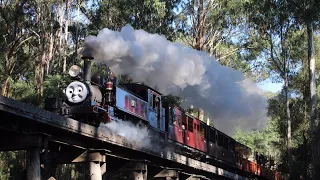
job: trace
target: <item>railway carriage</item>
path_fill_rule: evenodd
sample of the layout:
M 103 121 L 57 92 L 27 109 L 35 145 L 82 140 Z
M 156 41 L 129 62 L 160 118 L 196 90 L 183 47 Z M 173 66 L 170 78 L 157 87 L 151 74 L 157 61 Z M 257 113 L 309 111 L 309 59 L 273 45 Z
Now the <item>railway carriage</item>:
M 150 137 L 154 141 L 163 145 L 174 145 L 179 152 L 184 153 L 190 151 L 189 156 L 199 155 L 198 158 L 205 158 L 220 162 L 227 165 L 237 171 L 241 170 L 248 173 L 247 176 L 258 176 L 267 179 L 283 179 L 280 173 L 271 170 L 266 165 L 271 163 L 264 156 L 253 152 L 247 147 L 241 144 L 217 129 L 208 125 L 204 122 L 200 120 L 200 116 L 196 117 L 188 113 L 181 108 L 176 106 L 172 107 L 162 101 L 162 94 L 154 89 L 142 84 L 134 83 L 119 84 L 116 77 L 107 69 L 107 76 L 104 77 L 98 74 L 91 75 L 91 65 L 92 57 L 83 57 L 84 61 L 83 72 L 80 67 L 75 65 L 71 67 L 69 71 L 72 81 L 65 89 L 66 98 L 62 100 L 57 98 L 47 99 L 46 104 L 46 109 L 57 113 L 95 126 L 112 121 L 130 121 L 134 123 L 142 122 L 149 130 Z

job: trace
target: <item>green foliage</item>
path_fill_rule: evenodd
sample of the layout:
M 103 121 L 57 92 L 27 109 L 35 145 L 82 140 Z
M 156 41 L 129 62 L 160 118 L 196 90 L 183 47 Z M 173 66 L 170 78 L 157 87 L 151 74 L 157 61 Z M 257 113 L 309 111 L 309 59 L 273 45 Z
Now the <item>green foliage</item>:
M 19 175 L 20 176 L 22 171 L 25 167 L 25 152 L 23 151 L 9 151 L 5 152 L 0 152 L 0 179 L 19 179 Z
M 56 178 L 59 179 L 68 180 L 72 180 L 76 179 L 79 180 L 83 180 L 87 179 L 85 177 L 86 173 L 84 173 L 88 171 L 86 164 L 60 164 L 62 165 L 58 165 L 57 168 Z
M 280 134 L 277 130 L 277 121 L 273 119 L 269 120 L 267 126 L 264 130 L 258 131 L 249 132 L 245 132 L 240 129 L 237 128 L 235 133 L 233 137 L 234 138 L 239 142 L 249 147 L 255 151 L 265 155 L 273 158 L 274 159 L 276 164 L 279 164 L 281 159 L 280 158 L 281 152 L 279 148 L 278 147 L 280 146 L 281 142 Z
M 310 163 L 309 152 L 309 137 L 308 133 L 309 131 L 309 124 L 307 120 L 307 113 L 306 108 L 307 104 L 306 104 L 304 99 L 300 97 L 295 97 L 290 99 L 290 109 L 292 121 L 292 137 L 293 169 L 293 176 L 297 176 L 302 175 L 306 178 L 308 170 L 308 164 Z M 275 127 L 274 131 L 278 133 L 280 138 L 280 143 L 276 147 L 277 150 L 280 150 L 281 153 L 279 157 L 278 157 L 282 165 L 280 167 L 284 172 L 287 171 L 287 150 L 285 145 L 286 143 L 287 129 L 287 125 L 285 119 L 286 116 L 285 111 L 285 103 L 284 91 L 276 97 L 270 100 L 269 103 L 268 112 L 270 117 L 275 123 Z
M 43 106 L 43 99 L 39 99 L 39 98 L 36 92 L 35 87 L 30 81 L 20 79 L 17 81 L 12 83 L 12 85 L 11 98 L 27 103 L 29 103 L 36 106 Z M 67 85 L 71 78 L 67 77 L 63 77 L 62 75 L 49 75 L 44 82 L 44 97 L 48 97 L 49 98 L 54 97 L 58 97 L 62 98 L 64 95 L 63 90 Z
M 168 104 L 170 106 L 180 106 L 181 103 L 183 99 L 180 97 L 176 96 L 169 94 L 171 95 L 163 96 L 162 99 L 163 103 Z
M 36 106 L 40 106 L 41 102 L 39 100 L 33 84 L 27 81 L 21 80 L 16 81 L 18 82 L 13 83 L 13 86 L 11 94 L 12 94 L 12 98 L 23 102 L 32 104 Z
M 88 10 L 88 17 L 92 22 L 89 26 L 89 34 L 97 34 L 100 29 L 106 28 L 118 30 L 127 24 L 131 24 L 134 28 L 139 29 L 143 29 L 151 33 L 158 33 L 166 35 L 169 40 L 172 36 L 173 30 L 170 24 L 173 22 L 174 14 L 173 9 L 179 0 L 166 1 L 164 0 L 148 0 L 144 1 L 138 0 L 109 0 L 105 1 L 102 1 L 97 4 L 97 11 L 92 11 Z
M 44 82 L 44 97 L 51 98 L 55 97 L 62 98 L 64 95 L 63 89 L 66 88 L 66 87 L 70 81 L 70 80 L 69 76 L 64 77 L 61 75 L 49 75 Z
M 176 35 L 175 41 L 176 41 L 201 51 L 205 51 L 216 59 L 221 64 L 243 72 L 246 76 L 258 81 L 262 77 L 258 65 L 253 65 L 248 62 L 248 57 L 251 53 L 251 47 L 247 46 L 249 39 L 252 35 L 247 30 L 244 7 L 246 1 L 240 0 L 221 0 L 213 1 L 203 0 L 197 1 L 191 0 L 187 0 L 180 3 L 181 8 L 178 9 L 177 19 L 175 19 Z M 252 54 L 252 60 L 257 58 Z
M 302 24 L 306 24 L 309 21 L 314 23 L 312 24 L 319 24 L 320 16 L 320 2 L 317 0 L 288 0 L 288 6 L 293 15 L 294 15 L 295 19 L 297 19 L 298 23 Z

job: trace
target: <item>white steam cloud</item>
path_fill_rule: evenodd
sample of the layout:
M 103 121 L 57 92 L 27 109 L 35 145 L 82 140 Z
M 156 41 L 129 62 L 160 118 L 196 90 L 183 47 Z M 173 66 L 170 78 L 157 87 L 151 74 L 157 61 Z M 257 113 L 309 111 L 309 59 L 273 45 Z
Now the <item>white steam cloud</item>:
M 266 125 L 267 119 L 267 102 L 261 90 L 252 82 L 244 77 L 241 72 L 219 64 L 215 59 L 204 52 L 195 50 L 178 43 L 174 43 L 169 41 L 163 36 L 148 33 L 143 30 L 134 30 L 129 24 L 118 31 L 114 31 L 107 29 L 101 30 L 97 36 L 90 36 L 85 39 L 84 55 L 92 55 L 95 59 L 96 63 L 103 63 L 111 66 L 112 71 L 118 74 L 128 74 L 132 77 L 134 81 L 142 82 L 158 90 L 164 94 L 171 94 L 186 98 L 188 104 L 192 104 L 196 107 L 201 108 L 209 115 L 215 126 L 224 133 L 231 135 L 237 126 L 246 131 L 256 129 L 261 129 Z
M 104 124 L 105 123 L 101 123 L 100 126 L 105 127 L 112 131 L 112 132 L 124 137 L 130 142 L 139 147 L 143 147 L 148 148 L 146 147 L 151 147 L 151 140 L 149 137 L 148 129 L 145 127 L 143 127 L 142 123 L 134 124 L 132 122 L 128 121 L 112 121 L 112 122 Z

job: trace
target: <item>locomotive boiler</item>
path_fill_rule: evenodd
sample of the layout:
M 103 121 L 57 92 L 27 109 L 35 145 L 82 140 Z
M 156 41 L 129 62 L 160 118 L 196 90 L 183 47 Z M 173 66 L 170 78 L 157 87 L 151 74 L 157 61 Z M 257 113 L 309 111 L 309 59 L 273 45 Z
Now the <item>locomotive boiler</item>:
M 107 72 L 105 76 L 98 74 L 91 74 L 91 69 L 93 57 L 82 57 L 84 62 L 83 69 L 76 65 L 71 66 L 69 70 L 69 74 L 71 81 L 64 90 L 65 97 L 63 99 L 53 98 L 46 100 L 46 109 L 94 126 L 98 126 L 102 123 L 107 123 L 113 121 L 130 121 L 134 123 L 142 122 L 149 130 L 150 134 L 150 138 L 156 139 L 156 142 L 162 145 L 169 144 L 175 147 L 179 153 L 185 153 L 184 155 L 211 162 L 218 161 L 228 166 L 231 171 L 240 172 L 245 172 L 244 176 L 253 177 L 262 177 L 266 179 L 283 179 L 283 176 L 277 171 L 271 170 L 273 160 L 255 152 L 213 127 L 200 120 L 200 116 L 195 117 L 176 105 L 172 107 L 162 101 L 163 97 L 161 93 L 152 88 L 140 83 L 131 83 L 119 84 L 116 76 L 107 67 L 103 70 Z

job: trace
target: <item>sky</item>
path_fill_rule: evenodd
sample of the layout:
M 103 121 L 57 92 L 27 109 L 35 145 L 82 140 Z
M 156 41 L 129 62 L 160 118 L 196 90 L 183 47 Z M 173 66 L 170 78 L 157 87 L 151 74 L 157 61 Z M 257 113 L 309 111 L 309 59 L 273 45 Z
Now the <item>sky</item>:
M 270 91 L 275 93 L 280 91 L 282 89 L 283 83 L 273 83 L 269 81 L 265 81 L 267 82 L 259 83 L 258 82 L 258 86 L 265 91 Z

